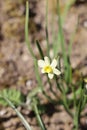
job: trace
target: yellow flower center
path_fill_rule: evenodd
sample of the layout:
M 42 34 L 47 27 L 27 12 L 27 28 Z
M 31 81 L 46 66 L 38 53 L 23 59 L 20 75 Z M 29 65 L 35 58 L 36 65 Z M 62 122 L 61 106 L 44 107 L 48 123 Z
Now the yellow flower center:
M 52 67 L 50 66 L 45 66 L 44 69 L 45 72 L 48 73 L 52 73 L 53 71 Z

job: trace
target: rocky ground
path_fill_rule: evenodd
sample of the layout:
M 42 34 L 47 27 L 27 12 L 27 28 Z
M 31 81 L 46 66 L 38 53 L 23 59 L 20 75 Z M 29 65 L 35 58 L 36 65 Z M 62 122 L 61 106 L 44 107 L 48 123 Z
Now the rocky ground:
M 34 68 L 33 60 L 26 46 L 25 41 L 24 33 L 25 13 L 25 0 L 14 0 L 16 1 L 10 0 L 0 0 L 0 91 L 4 88 L 16 88 L 26 95 L 29 93 L 32 88 L 36 87 L 37 83 L 35 75 Z M 87 74 L 87 4 L 86 0 L 82 2 L 78 0 L 77 1 L 72 7 L 71 7 L 69 12 L 68 13 L 63 27 L 64 31 L 64 33 L 67 43 L 66 47 L 68 46 L 71 35 L 73 32 L 78 21 L 78 24 L 77 31 L 75 37 L 75 38 L 73 42 L 71 58 L 72 67 L 78 69 L 81 74 L 81 71 L 85 77 Z M 35 44 L 35 40 L 38 39 L 40 42 L 44 51 L 46 51 L 45 42 L 46 44 L 45 35 L 45 0 L 30 0 L 30 28 L 29 35 L 31 43 L 31 47 L 32 46 L 36 56 L 38 57 L 39 55 Z M 72 120 L 69 116 L 64 110 L 63 106 L 57 107 L 58 106 L 54 107 L 50 104 L 49 105 L 50 111 L 48 111 L 47 115 L 43 113 L 42 118 L 44 119 L 44 123 L 45 123 L 48 130 L 71 130 L 73 126 L 72 121 Z M 7 107 L 6 108 L 1 106 L 0 107 L 0 130 L 25 130 L 19 119 L 11 108 Z M 29 123 L 30 123 L 33 130 L 38 130 L 40 129 L 37 124 L 34 114 L 26 109 L 19 107 L 18 109 L 20 110 Z M 84 109 L 83 116 L 82 120 L 81 118 L 82 126 L 81 130 L 86 130 L 87 128 L 87 108 Z M 51 38 L 51 31 L 50 27 L 51 25 L 51 21 L 49 21 L 49 34 Z M 51 16 L 54 11 L 53 10 L 49 10 L 49 20 Z M 56 13 L 55 12 L 55 22 L 57 18 Z M 55 25 L 56 27 L 56 22 Z

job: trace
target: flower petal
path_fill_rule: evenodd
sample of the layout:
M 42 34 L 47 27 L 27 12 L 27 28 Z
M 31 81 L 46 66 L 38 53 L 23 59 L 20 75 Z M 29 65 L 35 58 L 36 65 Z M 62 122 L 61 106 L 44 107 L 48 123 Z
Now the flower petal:
M 54 74 L 48 73 L 48 76 L 51 80 L 53 78 Z
M 62 73 L 57 69 L 55 68 L 54 67 L 53 72 L 54 74 L 59 75 Z
M 46 56 L 44 57 L 45 63 L 46 65 L 50 65 L 50 61 L 48 57 Z
M 45 64 L 44 60 L 38 60 L 38 66 L 42 68 L 46 65 Z
M 87 83 L 85 86 L 86 90 L 87 88 Z
M 57 60 L 55 59 L 54 58 L 51 64 L 52 68 L 55 68 L 57 65 Z
M 41 72 L 44 73 L 45 73 L 44 69 L 42 69 Z

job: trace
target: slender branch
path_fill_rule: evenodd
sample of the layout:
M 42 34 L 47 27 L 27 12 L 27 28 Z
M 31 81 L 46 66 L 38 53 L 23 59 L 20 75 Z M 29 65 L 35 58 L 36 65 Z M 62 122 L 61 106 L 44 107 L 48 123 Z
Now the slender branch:
M 2 97 L 4 96 L 0 95 L 8 104 L 16 113 L 18 117 L 19 117 L 24 126 L 25 126 L 26 130 L 32 130 L 30 126 L 23 116 L 14 105 L 7 97 Z
M 37 100 L 33 99 L 33 104 L 32 102 L 33 108 L 35 113 L 39 124 L 41 128 L 41 130 L 46 130 L 45 126 L 39 114 L 37 106 L 36 101 Z

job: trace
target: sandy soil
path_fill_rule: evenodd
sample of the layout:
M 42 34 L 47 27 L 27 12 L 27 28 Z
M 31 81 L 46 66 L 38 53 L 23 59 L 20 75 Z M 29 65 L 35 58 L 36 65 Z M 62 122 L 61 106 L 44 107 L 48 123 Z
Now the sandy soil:
M 5 2 L 2 0 L 0 2 L 0 91 L 4 88 L 16 88 L 21 91 L 24 95 L 28 94 L 32 88 L 36 87 L 37 83 L 34 70 L 34 65 L 33 60 L 26 46 L 25 41 L 24 34 L 25 12 L 25 0 L 15 0 L 15 2 L 12 0 L 6 0 Z M 66 40 L 67 41 L 66 48 L 68 47 L 70 38 L 74 30 L 77 23 L 78 22 L 77 32 L 76 33 L 75 38 L 73 42 L 71 58 L 72 67 L 78 69 L 79 73 L 81 73 L 82 72 L 85 77 L 87 74 L 87 2 L 77 2 L 77 3 L 73 5 L 68 13 L 63 27 Z M 39 0 L 30 0 L 30 28 L 29 35 L 31 43 L 31 45 L 37 57 L 39 57 L 39 56 L 35 43 L 35 41 L 37 38 L 40 42 L 45 53 L 46 49 L 45 32 L 45 1 L 41 0 L 39 3 Z M 48 108 L 47 115 L 43 113 L 42 117 L 44 120 L 45 125 L 46 123 L 47 130 L 71 130 L 73 126 L 72 120 L 66 112 L 62 106 L 53 106 L 52 104 L 48 104 Z M 0 130 L 25 130 L 19 119 L 11 108 L 7 107 L 6 108 L 1 106 L 0 109 Z M 33 130 L 37 130 L 41 129 L 38 126 L 34 113 L 28 110 L 21 107 L 17 108 L 20 110 L 29 123 L 30 123 Z M 87 119 L 86 117 L 87 113 L 87 109 L 85 108 L 83 115 L 84 118 L 81 119 L 82 124 L 82 128 L 79 129 L 83 130 L 87 130 Z M 51 25 L 51 21 L 50 21 L 52 13 L 53 13 L 52 10 L 49 10 L 49 37 L 53 36 L 52 35 L 50 27 Z M 55 13 L 55 27 L 57 26 L 56 21 L 57 17 Z

